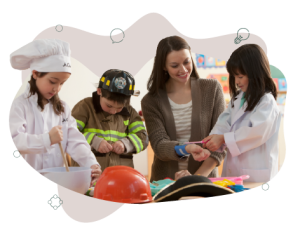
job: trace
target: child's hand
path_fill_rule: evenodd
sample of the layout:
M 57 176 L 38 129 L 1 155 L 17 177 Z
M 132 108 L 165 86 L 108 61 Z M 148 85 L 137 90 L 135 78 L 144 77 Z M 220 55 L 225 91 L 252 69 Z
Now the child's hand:
M 92 171 L 91 178 L 92 179 L 90 185 L 90 187 L 92 187 L 94 183 L 98 180 L 102 172 L 98 164 L 95 164 L 91 166 Z
M 188 153 L 191 153 L 194 159 L 195 160 L 201 162 L 199 161 L 204 161 L 206 159 L 210 156 L 210 152 L 208 150 L 204 149 L 199 146 L 195 144 L 190 144 L 185 147 L 185 148 Z
M 98 152 L 103 153 L 107 153 L 111 151 L 112 151 L 113 148 L 112 147 L 107 141 L 103 139 L 100 143 L 98 150 Z
M 211 151 L 213 152 L 217 150 L 225 143 L 224 136 L 225 135 L 220 135 L 214 134 L 209 136 L 202 140 L 204 141 L 208 141 L 207 143 L 202 146 L 206 148 L 207 148 Z
M 53 127 L 50 131 L 49 134 L 51 145 L 58 143 L 62 141 L 63 141 L 63 137 L 62 126 L 57 126 Z
M 187 176 L 191 175 L 189 171 L 187 170 L 182 170 L 175 173 L 175 180 L 177 180 L 185 176 Z
M 125 149 L 124 143 L 121 141 L 116 141 L 116 142 L 112 144 L 113 149 L 112 151 L 118 154 L 120 154 L 124 153 Z

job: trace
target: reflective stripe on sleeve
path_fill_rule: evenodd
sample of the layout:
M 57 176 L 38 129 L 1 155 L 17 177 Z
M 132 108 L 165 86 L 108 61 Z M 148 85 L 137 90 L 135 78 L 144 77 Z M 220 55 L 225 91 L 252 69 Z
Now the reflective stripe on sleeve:
M 76 119 L 78 129 L 80 130 L 78 131 L 82 131 L 85 126 L 85 124 L 81 121 Z
M 82 135 L 84 135 L 88 143 L 91 144 L 91 142 L 93 138 L 96 134 L 94 133 L 86 132 Z
M 135 122 L 134 122 L 129 125 L 128 130 L 129 128 L 129 133 L 132 134 L 133 134 L 141 130 L 145 130 L 145 126 L 144 126 L 143 122 L 139 121 Z
M 141 139 L 135 134 L 132 134 L 128 135 L 128 136 L 134 145 L 136 149 L 137 154 L 138 153 L 142 151 L 143 147 L 143 145 Z

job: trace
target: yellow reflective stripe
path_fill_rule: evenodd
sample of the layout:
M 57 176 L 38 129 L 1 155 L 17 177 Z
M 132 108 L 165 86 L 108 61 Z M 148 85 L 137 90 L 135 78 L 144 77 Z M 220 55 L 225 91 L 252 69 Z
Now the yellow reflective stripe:
M 86 132 L 82 135 L 84 135 L 88 143 L 90 144 L 92 140 L 95 135 L 95 133 L 92 133 Z
M 141 121 L 138 121 L 134 122 L 129 125 L 129 129 L 133 127 L 134 126 L 139 125 L 143 125 L 143 122 Z
M 100 133 L 100 134 L 105 136 L 109 135 L 122 137 L 126 137 L 127 135 L 126 133 L 122 133 L 117 131 L 109 130 L 105 131 L 98 129 L 92 129 L 88 128 L 83 130 L 85 131 L 84 132 Z
M 81 130 L 85 127 L 85 123 L 81 121 L 76 119 L 78 129 L 81 131 L 83 131 Z
M 110 136 L 106 137 L 105 136 L 97 135 L 97 136 L 106 140 L 106 141 L 110 141 L 115 142 L 123 138 L 120 138 L 122 137 L 116 138 Z
M 143 123 L 144 122 L 138 121 L 135 122 L 130 124 L 128 128 L 129 129 L 129 133 L 132 134 L 137 132 L 141 130 L 145 130 L 145 127 Z
M 124 125 L 126 125 L 127 126 L 129 122 L 129 120 L 125 120 L 127 121 L 124 121 Z
M 127 136 L 131 139 L 131 140 L 136 148 L 136 152 L 138 153 L 142 151 L 143 149 L 143 145 L 141 139 L 135 134 L 131 134 Z

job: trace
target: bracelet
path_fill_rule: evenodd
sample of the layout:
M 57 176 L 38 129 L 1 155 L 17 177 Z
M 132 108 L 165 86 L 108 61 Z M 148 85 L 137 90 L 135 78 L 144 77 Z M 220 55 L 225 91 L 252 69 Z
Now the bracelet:
M 176 153 L 180 156 L 183 156 L 189 154 L 185 149 L 185 146 L 187 145 L 177 145 L 176 147 L 175 145 L 175 149 Z

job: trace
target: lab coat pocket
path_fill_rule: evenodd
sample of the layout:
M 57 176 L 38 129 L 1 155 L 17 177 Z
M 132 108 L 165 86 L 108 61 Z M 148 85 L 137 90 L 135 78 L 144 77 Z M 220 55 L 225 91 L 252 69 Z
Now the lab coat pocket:
M 268 169 L 242 169 L 242 175 L 248 175 L 251 177 L 245 181 L 254 182 L 258 182 L 265 183 L 269 181 L 270 181 L 271 177 L 271 171 Z

